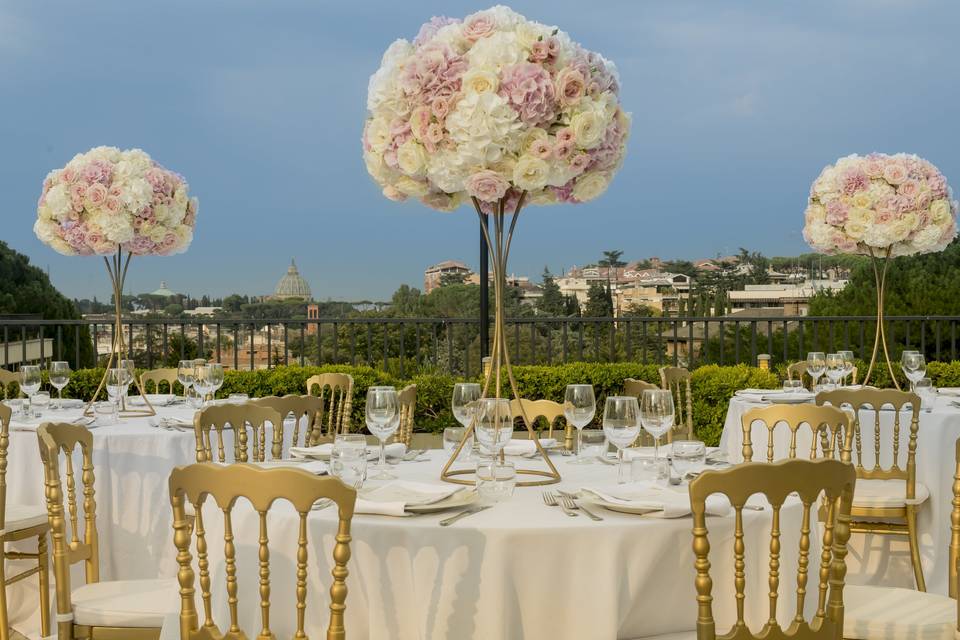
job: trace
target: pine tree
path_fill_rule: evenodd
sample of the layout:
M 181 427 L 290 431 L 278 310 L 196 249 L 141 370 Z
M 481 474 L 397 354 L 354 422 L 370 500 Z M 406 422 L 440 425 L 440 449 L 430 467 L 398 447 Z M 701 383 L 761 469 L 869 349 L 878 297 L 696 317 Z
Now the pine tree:
M 566 315 L 566 303 L 563 295 L 558 285 L 547 267 L 545 267 L 542 276 L 542 297 L 537 301 L 536 308 L 541 315 L 552 317 L 558 317 Z
M 586 317 L 611 317 L 613 314 L 612 302 L 608 290 L 598 282 L 595 282 L 590 285 L 585 313 Z

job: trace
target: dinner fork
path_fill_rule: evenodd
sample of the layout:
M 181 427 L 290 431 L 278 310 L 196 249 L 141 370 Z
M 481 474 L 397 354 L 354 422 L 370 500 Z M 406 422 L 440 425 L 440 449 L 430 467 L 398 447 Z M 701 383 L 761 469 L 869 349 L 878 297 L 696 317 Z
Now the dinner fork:
M 547 506 L 559 506 L 566 515 L 573 517 L 579 516 L 576 511 L 570 509 L 563 504 L 557 501 L 557 497 L 553 492 L 547 491 L 543 491 L 542 496 L 544 501 Z
M 601 521 L 604 519 L 576 502 L 572 496 L 561 491 L 560 492 L 561 500 L 564 506 L 572 510 L 579 510 L 586 514 L 592 521 Z

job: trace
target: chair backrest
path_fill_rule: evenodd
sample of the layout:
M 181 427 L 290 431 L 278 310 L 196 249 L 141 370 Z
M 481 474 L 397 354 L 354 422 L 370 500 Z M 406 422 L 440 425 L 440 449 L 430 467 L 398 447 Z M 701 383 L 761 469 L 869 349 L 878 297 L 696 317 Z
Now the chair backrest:
M 837 457 L 844 462 L 850 462 L 851 424 L 851 416 L 840 408 L 831 406 L 797 405 L 775 405 L 753 408 L 742 414 L 741 421 L 743 437 L 742 452 L 744 462 L 752 462 L 754 453 L 752 433 L 753 424 L 758 421 L 766 427 L 766 462 L 770 463 L 776 460 L 786 458 L 792 459 L 797 457 L 797 442 L 798 434 L 804 426 L 810 433 L 809 459 Z M 782 424 L 790 431 L 789 448 L 786 455 L 775 450 L 775 430 Z
M 306 638 L 304 627 L 307 602 L 308 550 L 322 548 L 320 541 L 308 541 L 307 518 L 313 504 L 322 499 L 331 499 L 338 507 L 339 521 L 334 544 L 330 613 L 327 639 L 345 639 L 344 618 L 351 536 L 350 531 L 357 491 L 330 477 L 322 478 L 303 470 L 287 468 L 262 469 L 246 464 L 224 466 L 195 464 L 173 469 L 169 482 L 181 601 L 180 640 L 255 637 L 251 629 L 243 636 L 239 618 L 240 607 L 256 606 L 251 602 L 239 603 L 236 564 L 236 545 L 231 520 L 233 509 L 240 498 L 245 498 L 259 515 L 259 537 L 246 543 L 259 549 L 259 604 L 261 616 L 259 638 L 275 638 L 270 629 L 270 553 L 267 523 L 268 510 L 279 501 L 291 502 L 299 515 L 299 531 L 296 551 L 290 555 L 296 558 L 296 603 L 280 603 L 280 618 L 296 619 L 298 638 Z M 228 634 L 223 637 L 212 617 L 212 596 L 203 505 L 211 496 L 223 514 L 225 576 L 230 622 Z M 192 565 L 191 532 L 195 535 L 201 599 L 204 619 L 200 621 L 195 602 L 195 576 Z M 187 514 L 186 501 L 192 505 L 196 520 L 192 523 Z
M 7 456 L 9 444 L 9 423 L 12 416 L 12 411 L 10 407 L 4 404 L 0 403 L 0 530 L 5 528 L 6 481 L 7 461 Z
M 809 387 L 807 380 L 812 382 L 812 378 L 807 374 L 807 361 L 798 361 L 788 365 L 786 369 L 788 380 L 795 380 L 800 381 L 805 388 Z
M 353 395 L 353 379 L 351 375 L 339 373 L 325 373 L 310 377 L 306 382 L 306 393 L 314 396 L 314 389 L 318 389 L 316 394 L 325 400 L 325 415 L 321 417 L 320 426 L 326 429 L 326 436 L 332 439 L 339 433 L 348 433 L 350 429 Z
M 951 535 L 948 558 L 949 568 L 949 596 L 956 599 L 960 593 L 960 567 L 958 563 L 960 559 L 960 439 L 957 439 L 955 450 L 955 469 L 952 488 Z M 960 631 L 960 602 L 958 602 L 958 631 Z
M 162 393 L 160 385 L 161 382 L 166 382 L 169 388 L 167 392 L 171 394 L 175 393 L 173 384 L 178 383 L 178 370 L 175 368 L 161 368 L 155 369 L 142 373 L 140 378 L 141 386 L 144 392 Z M 152 389 L 148 387 L 148 383 L 152 383 Z
M 677 434 L 682 439 L 690 440 L 694 438 L 692 411 L 691 374 L 686 368 L 665 366 L 659 369 L 662 389 L 670 390 L 674 398 L 675 412 L 674 426 L 667 434 L 668 442 L 672 442 Z
M 18 374 L 4 369 L 0 369 L 0 390 L 4 399 L 14 398 L 18 396 L 20 391 L 20 378 Z M 14 384 L 17 386 L 17 394 L 9 394 L 10 386 Z
M 271 440 L 271 455 L 273 460 L 282 458 L 283 432 L 283 420 L 279 412 L 269 407 L 259 406 L 249 403 L 232 405 L 215 405 L 204 408 L 195 414 L 194 423 L 197 462 L 213 462 L 213 438 L 211 432 L 216 432 L 217 448 L 217 462 L 227 462 L 224 441 L 224 432 L 233 431 L 233 462 L 266 461 L 266 423 L 271 423 L 273 430 L 273 436 Z M 248 425 L 251 431 L 249 435 L 247 431 Z
M 562 430 L 566 430 L 566 420 L 562 404 L 544 399 L 539 400 L 515 399 L 511 401 L 511 412 L 515 419 L 522 419 L 524 413 L 529 421 L 531 428 L 535 429 L 541 418 L 547 423 L 547 437 L 552 438 L 555 424 L 559 419 L 563 419 Z M 541 437 L 542 431 L 537 430 L 538 437 Z M 522 427 L 526 431 L 526 424 Z M 529 439 L 529 431 L 526 435 Z
M 411 384 L 403 388 L 398 394 L 400 415 L 400 421 L 398 430 L 395 439 L 409 447 L 412 440 L 415 419 L 417 395 L 417 385 Z
M 303 446 L 313 446 L 319 442 L 321 435 L 321 429 L 319 421 L 323 413 L 324 403 L 322 398 L 309 395 L 286 395 L 281 397 L 277 396 L 271 396 L 250 400 L 249 403 L 257 406 L 268 407 L 277 411 L 284 420 L 291 414 L 295 421 L 292 439 L 292 446 L 300 446 L 301 421 L 304 421 L 303 438 Z
M 921 402 L 917 394 L 891 389 L 862 388 L 857 390 L 844 389 L 822 392 L 816 395 L 816 405 L 830 404 L 836 407 L 850 406 L 854 413 L 853 428 L 853 450 L 856 458 L 851 461 L 855 464 L 858 479 L 902 479 L 906 481 L 906 496 L 909 500 L 915 497 L 916 468 L 916 453 Z M 865 407 L 874 410 L 874 457 L 872 467 L 868 468 L 863 464 L 862 431 L 859 412 Z M 910 430 L 905 462 L 901 465 L 901 412 L 908 404 L 911 408 Z M 881 436 L 881 410 L 885 407 L 892 407 L 893 424 L 892 437 L 884 442 Z M 886 468 L 881 467 L 881 454 L 892 447 L 891 467 Z
M 792 638 L 840 640 L 843 626 L 843 590 L 846 571 L 845 561 L 850 530 L 850 511 L 856 476 L 853 467 L 837 460 L 823 459 L 813 461 L 794 459 L 771 463 L 748 463 L 720 471 L 705 471 L 691 482 L 689 488 L 692 512 L 698 610 L 697 640 L 763 638 Z M 726 495 L 734 509 L 735 523 L 733 545 L 735 574 L 733 582 L 737 612 L 737 624 L 726 634 L 717 636 L 713 614 L 712 579 L 710 575 L 710 547 L 706 513 L 706 498 L 713 494 Z M 770 532 L 768 584 L 769 614 L 768 622 L 754 634 L 747 628 L 744 616 L 746 593 L 743 511 L 748 498 L 755 494 L 764 494 L 773 512 Z M 783 581 L 787 585 L 796 584 L 796 612 L 787 636 L 777 622 L 780 581 L 780 510 L 789 495 L 794 492 L 799 496 L 803 510 L 800 529 L 797 579 Z M 810 566 L 810 535 L 818 531 L 817 512 L 823 513 L 822 552 L 815 576 L 817 605 L 811 620 L 805 619 L 805 604 Z M 752 599 L 759 599 L 762 594 L 753 594 Z
M 43 423 L 38 429 L 39 452 L 44 469 L 47 509 L 52 541 L 57 615 L 65 617 L 72 613 L 70 567 L 79 562 L 85 562 L 85 583 L 99 582 L 99 549 L 94 486 L 93 443 L 91 432 L 84 426 L 67 423 Z M 81 463 L 80 481 L 81 485 L 83 518 L 81 539 L 81 525 L 78 514 L 77 485 L 74 469 L 74 454 L 77 449 L 80 453 Z M 61 453 L 65 472 L 67 511 L 64 510 L 64 484 L 61 478 Z

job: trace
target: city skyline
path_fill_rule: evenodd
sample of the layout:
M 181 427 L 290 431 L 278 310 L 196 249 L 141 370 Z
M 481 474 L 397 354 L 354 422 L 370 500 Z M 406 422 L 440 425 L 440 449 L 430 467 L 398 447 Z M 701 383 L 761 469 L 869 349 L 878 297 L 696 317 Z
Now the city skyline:
M 188 294 L 269 293 L 293 256 L 320 299 L 386 299 L 401 283 L 421 284 L 426 254 L 439 261 L 453 256 L 476 267 L 479 240 L 475 215 L 465 207 L 454 214 L 437 214 L 416 203 L 395 204 L 384 199 L 363 168 L 359 143 L 368 78 L 392 39 L 414 37 L 421 22 L 438 13 L 462 16 L 489 3 L 443 2 L 342 6 L 287 0 L 266 6 L 255 2 L 163 3 L 146 22 L 137 7 L 116 1 L 87 5 L 11 2 L 0 8 L 0 96 L 9 114 L 0 124 L 5 147 L 0 164 L 7 186 L 0 194 L 5 240 L 51 274 L 54 284 L 70 297 L 108 297 L 109 288 L 101 260 L 59 257 L 33 237 L 35 205 L 45 173 L 99 143 L 144 148 L 160 162 L 186 176 L 201 204 L 195 241 L 185 255 L 133 261 L 127 292 L 153 291 L 162 279 Z M 822 1 L 793 5 L 745 2 L 606 3 L 602 6 L 550 7 L 525 0 L 512 6 L 531 18 L 557 23 L 585 45 L 616 61 L 621 73 L 624 105 L 635 118 L 625 166 L 602 199 L 584 205 L 529 209 L 518 226 L 509 270 L 537 278 L 546 263 L 553 270 L 591 261 L 611 247 L 639 255 L 686 259 L 733 253 L 742 245 L 772 255 L 793 255 L 808 251 L 799 234 L 809 184 L 824 165 L 848 153 L 908 151 L 931 159 L 949 179 L 960 175 L 951 108 L 960 90 L 950 81 L 960 66 L 950 48 L 959 7 L 946 1 Z

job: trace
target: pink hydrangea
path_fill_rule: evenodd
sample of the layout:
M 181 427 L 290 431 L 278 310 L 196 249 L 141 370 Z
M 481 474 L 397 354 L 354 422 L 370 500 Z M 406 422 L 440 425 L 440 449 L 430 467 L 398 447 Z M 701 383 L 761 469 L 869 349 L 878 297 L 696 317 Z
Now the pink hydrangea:
M 413 42 L 414 47 L 419 48 L 434 38 L 439 30 L 443 27 L 452 24 L 458 24 L 462 20 L 444 16 L 435 16 L 421 26 L 419 31 Z
M 829 224 L 840 225 L 847 221 L 848 213 L 848 207 L 838 200 L 833 200 L 826 205 L 826 220 Z
M 400 80 L 400 85 L 405 94 L 416 101 L 429 104 L 438 98 L 450 98 L 459 92 L 461 85 L 461 79 L 468 66 L 466 61 L 445 43 L 430 43 L 419 49 L 402 73 Z
M 533 63 L 521 63 L 503 68 L 499 92 L 517 111 L 521 120 L 528 125 L 536 125 L 547 123 L 553 119 L 556 113 L 555 89 L 549 72 L 541 66 Z

